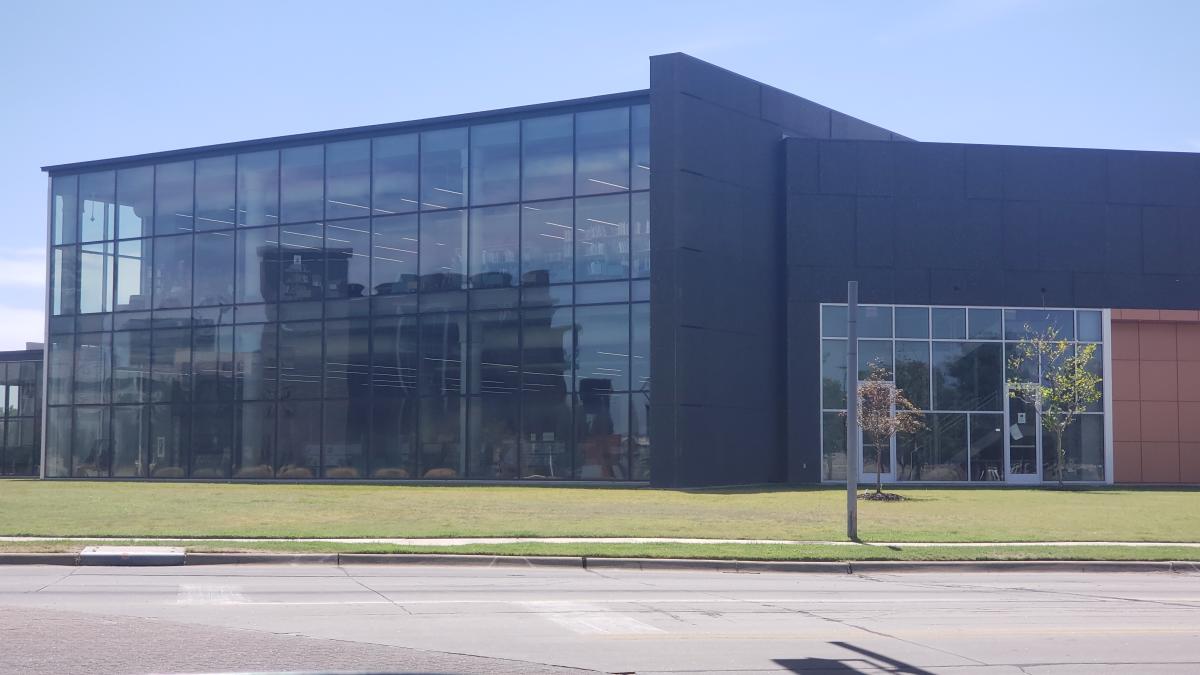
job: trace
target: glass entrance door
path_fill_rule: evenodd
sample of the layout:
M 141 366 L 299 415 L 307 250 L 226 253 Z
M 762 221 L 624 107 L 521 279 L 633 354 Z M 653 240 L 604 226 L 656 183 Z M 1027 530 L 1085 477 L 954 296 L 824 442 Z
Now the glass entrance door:
M 1007 481 L 1011 483 L 1031 483 L 1040 481 L 1041 450 L 1040 420 L 1033 407 L 1024 401 L 1010 396 L 1006 400 L 1008 428 L 1006 433 L 1007 459 Z

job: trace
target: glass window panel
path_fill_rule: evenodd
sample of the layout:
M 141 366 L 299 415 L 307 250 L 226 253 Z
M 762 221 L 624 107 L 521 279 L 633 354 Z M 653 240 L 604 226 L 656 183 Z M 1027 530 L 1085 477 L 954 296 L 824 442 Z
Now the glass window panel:
M 651 260 L 651 250 L 649 193 L 638 193 L 631 196 L 632 250 L 632 271 L 634 278 L 650 276 Z
M 629 141 L 629 108 L 617 108 L 577 113 L 575 122 L 576 144 L 576 180 L 575 191 L 577 195 L 601 194 L 629 189 L 629 168 L 630 164 Z
M 372 403 L 372 422 L 371 441 L 369 445 L 371 473 L 372 478 L 390 480 L 414 478 L 418 402 L 418 398 L 385 395 L 377 387 Z
M 557 116 L 522 120 L 522 198 L 527 201 L 568 196 L 572 195 L 574 140 L 572 115 Z
M 126 239 L 148 236 L 153 233 L 152 225 L 154 213 L 154 174 L 155 170 L 153 166 L 142 166 L 117 171 L 117 223 L 119 238 Z
M 576 451 L 574 477 L 583 480 L 628 480 L 629 394 L 614 394 L 604 387 L 590 390 L 586 387 L 581 387 L 576 415 Z
M 456 478 L 463 474 L 466 415 L 466 398 L 459 396 L 440 396 L 433 398 L 421 398 L 420 451 L 417 470 L 421 478 Z
M 1005 426 L 1002 415 L 984 414 L 971 414 L 969 418 L 970 432 L 970 481 L 1004 481 L 1004 438 Z
M 1002 339 L 1001 320 L 1001 311 L 997 309 L 984 309 L 972 308 L 968 310 L 969 330 L 969 338 L 974 339 Z
M 234 406 L 227 404 L 197 405 L 192 408 L 191 477 L 199 479 L 228 478 L 230 474 L 235 434 L 234 425 Z
M 234 282 L 236 261 L 234 232 L 212 232 L 195 235 L 194 242 L 195 269 L 203 271 L 194 278 L 194 306 L 229 305 L 234 301 Z
M 370 253 L 371 241 L 370 222 L 367 218 L 327 224 L 325 227 L 326 283 L 325 291 L 328 298 L 353 298 L 364 297 L 370 285 Z
M 859 380 L 864 380 L 869 377 L 872 363 L 886 369 L 889 375 L 893 373 L 893 365 L 892 342 L 883 340 L 859 340 Z
M 234 478 L 261 479 L 274 477 L 274 456 L 276 444 L 276 404 L 269 402 L 241 403 L 238 408 L 240 444 L 234 457 L 232 470 Z
M 276 461 L 276 477 L 282 479 L 309 479 L 319 477 L 322 431 L 322 405 L 320 401 L 284 401 L 279 404 L 278 441 L 278 449 Z
M 472 288 L 486 288 L 509 287 L 517 285 L 519 270 L 519 245 L 520 211 L 517 205 L 474 208 L 470 213 L 470 282 Z
M 407 316 L 377 317 L 372 320 L 372 353 L 371 378 L 376 396 L 410 396 L 416 394 L 418 363 L 418 325 L 416 317 Z
M 87 244 L 82 245 L 80 253 L 80 276 L 79 307 L 80 313 L 100 313 L 112 311 L 111 303 L 113 297 L 114 275 L 114 244 L 110 242 Z
M 40 445 L 38 420 L 31 418 L 13 418 L 6 421 L 7 445 L 3 453 L 3 462 L 0 466 L 0 474 L 16 476 L 40 476 Z
M 643 303 L 631 305 L 631 389 L 649 394 L 651 381 L 650 358 L 650 304 Z
M 572 475 L 572 458 L 573 418 L 572 396 L 546 388 L 543 392 L 526 394 L 523 403 L 523 428 L 521 448 L 521 477 L 528 479 L 565 479 Z
M 67 407 L 48 408 L 46 447 L 46 475 L 53 478 L 69 476 L 69 470 L 71 454 L 72 422 L 72 407 Z
M 155 215 L 154 228 L 155 234 L 167 235 L 193 231 L 193 191 L 194 167 L 191 161 L 159 165 L 155 169 Z
M 846 376 L 847 354 L 847 340 L 822 340 L 822 409 L 845 409 L 847 405 Z
M 966 339 L 966 321 L 965 308 L 940 308 L 936 307 L 932 310 L 932 331 L 934 339 Z
M 235 396 L 241 400 L 251 400 L 272 399 L 276 397 L 278 374 L 277 337 L 277 324 L 254 324 L 237 326 L 235 330 L 234 363 Z
M 1102 340 L 1102 316 L 1100 311 L 1092 310 L 1080 310 L 1076 312 L 1078 326 L 1077 339 L 1081 341 L 1098 342 Z
M 434 314 L 421 317 L 421 361 L 420 368 L 421 392 L 426 395 L 457 394 L 465 392 L 465 384 L 462 379 L 467 328 L 465 314 Z
M 19 380 L 20 392 L 17 415 L 28 416 L 40 414 L 41 410 L 42 366 L 41 362 L 22 362 L 19 367 Z
M 547 392 L 554 393 L 571 391 L 574 354 L 572 309 L 567 307 L 552 309 L 531 309 L 522 311 L 522 359 L 523 363 L 522 386 L 525 392 Z
M 324 413 L 324 455 L 322 477 L 334 479 L 363 478 L 367 476 L 367 445 L 369 438 L 369 423 L 370 409 L 365 399 L 361 404 L 356 401 L 326 401 Z
M 74 451 L 72 477 L 108 477 L 110 472 L 111 452 L 111 441 L 108 428 L 108 408 L 100 406 L 81 406 L 75 408 L 73 447 Z
M 518 391 L 520 379 L 519 316 L 516 310 L 478 312 L 470 316 L 470 345 L 468 362 L 469 372 L 468 385 L 472 394 L 508 394 Z
M 823 412 L 822 417 L 822 480 L 846 480 L 847 456 L 846 417 L 840 413 L 834 412 Z
M 896 385 L 919 409 L 926 410 L 930 409 L 930 343 L 926 341 L 896 341 L 895 346 L 896 374 Z
M 160 237 L 154 239 L 153 270 L 154 309 L 189 307 L 192 299 L 192 235 Z
M 113 364 L 112 368 L 113 388 L 113 400 L 118 403 L 129 403 L 146 402 L 150 400 L 151 350 L 151 333 L 147 331 L 118 331 L 113 334 Z
M 319 220 L 323 219 L 324 185 L 324 147 L 319 145 L 285 149 L 281 151 L 280 173 L 281 223 L 287 223 Z
M 933 373 L 933 405 L 935 410 L 1002 410 L 1003 406 L 1005 365 L 1001 345 L 996 343 L 935 342 L 932 347 Z
M 150 478 L 182 478 L 186 477 L 187 449 L 190 444 L 189 423 L 191 419 L 191 411 L 187 406 L 173 405 L 151 405 L 149 457 L 148 465 Z
M 822 317 L 822 337 L 847 337 L 847 307 L 843 305 L 827 305 L 821 307 Z
M 109 402 L 110 370 L 112 361 L 111 346 L 111 334 L 107 333 L 79 334 L 76 339 L 75 384 L 75 402 L 93 404 Z
M 280 400 L 320 398 L 322 389 L 321 379 L 322 369 L 322 327 L 320 322 L 280 323 L 278 340 L 279 350 L 279 384 Z
M 421 214 L 420 219 L 420 234 L 419 239 L 421 287 L 423 291 L 433 291 L 456 290 L 464 287 L 466 264 L 465 256 L 467 248 L 467 212 L 463 210 Z
M 373 218 L 372 249 L 372 274 L 373 292 L 377 295 L 388 295 L 417 292 L 419 274 L 418 267 L 418 217 L 414 215 Z
M 632 145 L 632 189 L 648 189 L 650 185 L 650 110 L 649 105 L 639 105 L 631 107 Z
M 1020 344 L 1010 343 L 1005 345 L 1005 357 L 1006 381 L 1011 381 L 1015 379 L 1021 382 L 1036 382 L 1039 378 L 1039 371 L 1037 359 L 1026 358 L 1026 350 L 1022 349 Z M 1011 366 L 1015 356 L 1020 358 L 1020 367 L 1015 372 Z
M 235 198 L 236 172 L 236 161 L 234 156 L 224 156 L 196 160 L 195 168 L 196 230 L 220 230 L 234 227 L 236 208 Z
M 650 467 L 652 448 L 649 432 L 649 421 L 650 404 L 648 392 L 640 392 L 632 394 L 630 443 L 631 447 L 631 480 L 648 481 L 650 477 Z
M 540 202 L 536 204 L 523 204 L 521 212 L 522 284 L 528 286 L 571 282 L 573 278 L 573 265 L 574 219 L 573 204 L 570 199 L 552 202 Z
M 884 306 L 860 305 L 858 309 L 858 319 L 857 326 L 859 338 L 880 338 L 892 336 L 892 308 Z
M 370 344 L 370 325 L 367 319 L 327 321 L 325 325 L 325 398 L 346 398 L 357 399 L 364 398 L 369 394 Z
M 901 434 L 897 436 L 897 479 L 904 481 L 963 481 L 967 479 L 967 415 L 958 413 L 933 413 L 925 416 L 927 428 L 915 434 Z
M 151 239 L 140 239 L 138 240 L 122 241 L 117 243 L 116 276 L 116 310 L 150 310 L 151 304 L 153 269 L 151 262 Z
M 77 239 L 76 235 L 79 214 L 78 199 L 78 176 L 60 176 L 53 178 L 51 182 L 52 202 L 52 239 L 54 245 L 74 243 Z
M 373 139 L 372 163 L 373 167 L 373 215 L 388 215 L 413 211 L 417 210 L 419 205 L 418 186 L 418 138 L 416 134 L 377 138 Z
M 189 399 L 191 388 L 191 330 L 184 328 L 171 328 L 167 329 L 155 329 L 152 334 L 151 391 L 153 401 L 183 401 Z
M 929 309 L 925 307 L 895 307 L 895 332 L 897 338 L 929 338 Z
M 467 143 L 468 133 L 466 127 L 421 133 L 421 209 L 445 209 L 466 206 L 467 172 Z
M 470 159 L 471 173 L 471 204 L 475 205 L 514 202 L 518 200 L 519 184 L 519 127 L 517 121 L 476 126 L 471 128 L 471 155 Z
M 1104 420 L 1102 414 L 1086 414 L 1077 418 L 1068 428 L 1064 438 L 1064 444 L 1067 450 L 1063 470 L 1063 481 L 1105 481 L 1105 465 Z M 1047 480 L 1053 480 L 1056 476 L 1054 469 L 1057 459 L 1054 442 L 1047 437 L 1051 435 L 1044 432 L 1043 446 L 1049 458 L 1042 476 Z
M 613 195 L 576 200 L 576 281 L 629 278 L 629 197 L 625 195 Z
M 219 401 L 230 400 L 233 395 L 233 378 L 234 362 L 233 351 L 234 339 L 232 326 L 202 326 L 194 328 L 193 364 L 195 401 Z
M 50 405 L 71 403 L 73 399 L 74 381 L 74 335 L 58 335 L 52 337 L 48 345 L 49 349 L 47 358 L 48 376 L 48 389 L 47 398 Z
M 237 224 L 245 226 L 275 225 L 279 223 L 279 152 L 274 150 L 237 155 Z
M 371 147 L 369 138 L 328 144 L 325 151 L 326 171 L 325 217 L 330 219 L 367 217 L 371 214 L 370 205 L 371 164 L 370 157 Z
M 92 173 L 79 176 L 80 234 L 79 241 L 86 242 L 114 239 L 116 214 L 115 194 L 115 173 L 111 171 Z
M 324 297 L 325 272 L 324 227 L 319 222 L 309 224 L 280 226 L 280 301 L 320 300 Z
M 1074 340 L 1074 313 L 1070 310 L 1030 309 L 1004 309 L 1005 339 L 1014 340 L 1019 340 L 1030 334 L 1044 334 L 1048 329 L 1053 328 L 1060 339 L 1069 340 Z
M 515 393 L 478 395 L 469 399 L 469 437 L 471 445 L 468 460 L 468 477 L 483 479 L 515 479 L 519 477 L 519 451 L 520 399 Z
M 575 310 L 577 362 L 576 376 L 578 390 L 581 396 L 590 391 L 625 391 L 629 389 L 629 308 L 626 304 L 611 306 L 580 307 Z
M 235 282 L 237 303 L 275 302 L 278 298 L 280 254 L 277 227 L 240 230 L 236 234 Z

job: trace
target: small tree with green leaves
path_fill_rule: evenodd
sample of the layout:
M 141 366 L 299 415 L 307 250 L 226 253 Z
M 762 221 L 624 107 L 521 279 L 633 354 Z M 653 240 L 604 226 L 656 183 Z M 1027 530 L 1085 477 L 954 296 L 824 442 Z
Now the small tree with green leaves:
M 882 465 L 884 448 L 890 448 L 892 440 L 897 433 L 911 434 L 925 429 L 922 413 L 895 384 L 888 369 L 877 363 L 870 363 L 868 377 L 858 384 L 858 420 L 864 434 L 875 447 L 876 481 L 875 495 L 882 494 Z
M 1076 346 L 1061 337 L 1056 329 L 1051 326 L 1039 334 L 1026 325 L 1026 336 L 1019 341 L 1009 359 L 1009 386 L 1010 395 L 1023 401 L 1032 408 L 1041 421 L 1043 428 L 1050 431 L 1055 441 L 1056 466 L 1055 471 L 1059 487 L 1063 487 L 1063 471 L 1066 461 L 1066 451 L 1063 439 L 1066 431 L 1078 416 L 1096 404 L 1101 398 L 1101 376 L 1088 368 L 1097 352 L 1097 344 L 1081 344 Z M 1040 371 L 1040 381 L 1029 381 L 1019 375 L 1023 372 L 1033 373 L 1032 379 L 1037 380 Z

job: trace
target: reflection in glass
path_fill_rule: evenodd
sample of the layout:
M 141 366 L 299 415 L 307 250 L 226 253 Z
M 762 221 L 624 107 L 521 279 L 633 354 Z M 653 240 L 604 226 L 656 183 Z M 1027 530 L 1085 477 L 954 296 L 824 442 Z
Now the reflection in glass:
M 135 403 L 150 401 L 151 351 L 151 331 L 140 331 L 118 331 L 113 334 L 113 364 L 112 368 L 113 388 L 113 401 L 119 403 Z
M 307 479 L 319 477 L 322 432 L 322 405 L 320 401 L 284 401 L 279 404 L 278 445 L 276 464 L 276 477 L 283 479 Z
M 896 386 L 906 395 L 909 400 L 922 410 L 928 410 L 930 406 L 930 343 L 926 341 L 899 341 L 895 342 L 895 374 Z
M 634 278 L 643 277 L 649 277 L 651 264 L 650 223 L 649 193 L 636 193 L 631 196 L 632 256 L 632 270 Z
M 69 468 L 71 455 L 72 421 L 72 407 L 53 407 L 48 409 L 46 426 L 47 430 L 46 443 L 46 477 L 66 477 L 70 475 Z
M 1004 479 L 1004 469 L 1003 464 L 1005 427 L 1002 414 L 970 414 L 969 418 L 970 436 L 970 481 L 1000 481 Z
M 50 405 L 61 404 L 69 404 L 73 402 L 74 373 L 74 335 L 56 335 L 49 340 L 47 357 L 48 379 L 47 399 Z
M 372 260 L 372 279 L 374 294 L 387 295 L 417 292 L 418 286 L 418 216 L 412 215 L 372 218 L 373 231 L 371 252 Z
M 279 223 L 278 205 L 279 197 L 279 154 L 277 150 L 240 154 L 237 159 L 237 224 L 244 226 L 274 225 Z
M 1070 310 L 1032 309 L 1004 309 L 1004 322 L 1005 338 L 1011 340 L 1020 340 L 1031 334 L 1043 334 L 1052 327 L 1056 332 L 1059 339 L 1074 340 L 1074 313 Z
M 637 481 L 646 481 L 650 479 L 651 471 L 651 454 L 652 448 L 649 430 L 650 401 L 648 392 L 636 392 L 631 397 L 630 440 L 631 449 L 630 470 L 630 479 Z
M 1003 410 L 1004 381 L 1003 377 L 1004 367 L 1002 347 L 999 343 L 933 342 L 932 358 L 933 366 L 933 405 L 935 410 Z
M 309 399 L 321 397 L 322 351 L 322 324 L 317 322 L 280 323 L 278 340 L 279 350 L 279 395 L 281 400 L 294 399 Z
M 325 151 L 326 171 L 325 217 L 329 219 L 366 217 L 370 215 L 370 187 L 371 183 L 370 168 L 370 140 L 362 139 L 328 144 Z
M 613 195 L 576 200 L 576 264 L 575 281 L 629 278 L 629 197 L 625 195 Z
M 573 120 L 570 114 L 551 117 L 522 120 L 522 198 L 527 201 L 568 196 L 573 194 L 573 155 L 574 151 Z
M 544 393 L 527 393 L 523 402 L 523 432 L 520 452 L 521 465 L 520 474 L 523 479 L 565 479 L 572 475 L 573 406 L 571 396 L 545 389 Z
M 1001 313 L 999 309 L 987 309 L 969 308 L 968 312 L 969 334 L 970 339 L 1001 339 L 1002 335 L 1001 324 Z
M 280 164 L 280 173 L 281 223 L 288 223 L 319 220 L 323 218 L 324 188 L 324 147 L 320 145 L 294 148 L 287 148 L 281 151 Z
M 483 479 L 513 479 L 519 476 L 519 398 L 513 393 L 503 394 L 487 394 L 469 398 L 469 436 L 471 444 L 468 461 L 468 477 Z
M 376 388 L 376 395 L 372 403 L 372 434 L 369 446 L 370 452 L 371 477 L 384 480 L 408 479 L 413 477 L 415 457 L 418 398 L 412 397 L 392 396 L 394 389 L 383 395 Z
M 51 314 L 55 316 L 75 314 L 76 310 L 76 289 L 78 256 L 74 245 L 54 248 L 51 263 Z
M 167 235 L 193 231 L 193 163 L 188 161 L 159 165 L 155 169 L 155 234 Z
M 195 234 L 194 243 L 195 269 L 200 270 L 194 280 L 194 306 L 228 305 L 233 302 L 235 270 L 234 235 L 231 231 Z
M 370 251 L 371 243 L 370 220 L 364 218 L 327 224 L 325 228 L 326 286 L 326 296 L 330 298 L 351 298 L 364 297 L 370 285 Z
M 518 122 L 504 122 L 471 127 L 471 155 L 470 159 L 471 173 L 471 205 L 513 202 L 518 200 L 519 161 Z
M 420 399 L 420 451 L 418 459 L 420 477 L 434 479 L 458 478 L 464 471 L 465 413 L 465 399 L 460 396 L 439 396 Z
M 418 337 L 417 318 L 411 316 L 373 317 L 371 378 L 375 396 L 412 396 L 416 395 L 418 360 Z
M 461 314 L 435 314 L 421 317 L 421 337 L 420 344 L 422 357 L 420 366 L 421 394 L 426 395 L 457 394 L 464 392 L 463 371 L 463 358 L 466 344 L 466 316 Z
M 540 202 L 536 204 L 523 204 L 521 212 L 522 285 L 531 286 L 571 282 L 573 278 L 574 211 L 571 199 L 551 202 Z
M 79 406 L 74 408 L 73 466 L 72 477 L 109 477 L 111 457 L 111 448 L 108 427 L 109 416 L 107 407 L 91 406 Z
M 421 133 L 421 210 L 454 208 L 466 206 L 467 172 L 467 141 L 468 133 L 466 127 Z
M 575 310 L 577 362 L 576 378 L 578 390 L 582 395 L 589 388 L 595 391 L 627 391 L 629 387 L 629 305 L 622 304 L 590 307 L 579 307 Z
M 522 389 L 529 393 L 554 393 L 572 391 L 573 379 L 572 375 L 574 358 L 572 308 L 527 309 L 522 311 Z
M 219 405 L 197 405 L 192 408 L 191 477 L 203 479 L 225 478 L 229 477 L 234 445 L 234 406 L 226 404 Z
M 471 209 L 470 215 L 470 283 L 472 288 L 486 288 L 509 287 L 517 285 L 519 270 L 519 207 L 515 205 Z
M 189 234 L 180 236 L 158 237 L 154 239 L 154 268 L 153 280 L 154 308 L 159 309 L 181 307 L 188 307 L 192 299 L 192 238 Z
M 234 227 L 236 171 L 236 162 L 234 156 L 226 156 L 201 159 L 197 160 L 195 166 L 196 216 L 195 228 L 199 231 L 228 229 Z
M 76 335 L 75 368 L 75 394 L 74 399 L 77 404 L 101 404 L 109 402 L 110 368 L 112 363 L 111 344 L 111 333 L 92 333 Z
M 418 138 L 416 134 L 378 138 L 373 139 L 373 215 L 388 215 L 418 210 L 419 205 L 418 184 Z
M 79 309 L 80 313 L 99 313 L 112 311 L 111 304 L 113 295 L 114 273 L 114 244 L 110 242 L 82 245 L 80 252 L 80 270 Z
M 191 389 L 191 331 L 185 328 L 154 329 L 152 334 L 151 397 L 154 402 L 171 401 L 184 401 L 189 398 Z
M 967 479 L 967 415 L 959 413 L 930 413 L 925 416 L 926 429 L 914 434 L 897 435 L 897 479 L 905 481 L 962 481 Z
M 929 307 L 895 307 L 895 332 L 897 338 L 929 338 L 930 333 L 929 322 Z M 845 311 L 843 307 L 842 315 L 844 321 Z
M 154 166 L 142 166 L 117 171 L 117 220 L 118 234 L 121 239 L 134 238 L 151 235 L 154 204 Z
M 236 298 L 238 303 L 251 303 L 272 302 L 278 300 L 279 278 L 278 228 L 269 227 L 239 230 L 236 234 L 235 284 L 237 294 Z
M 421 289 L 425 291 L 458 290 L 464 287 L 466 263 L 465 257 L 467 245 L 467 212 L 463 210 L 421 214 L 420 219 L 420 234 L 419 238 Z
M 469 372 L 469 391 L 474 394 L 508 394 L 518 391 L 520 379 L 519 318 L 516 310 L 501 310 L 486 312 L 474 312 L 470 318 L 470 345 L 468 362 Z
M 276 429 L 276 404 L 271 402 L 241 403 L 238 407 L 238 427 L 240 434 L 240 445 L 236 448 L 232 469 L 234 478 L 270 478 L 274 476 L 273 461 L 275 449 Z
M 629 189 L 629 111 L 626 107 L 577 113 L 575 122 L 576 144 L 576 169 L 575 194 L 580 195 L 600 194 Z
M 629 423 L 628 416 L 629 394 L 614 394 L 604 386 L 591 386 L 585 381 L 580 388 L 575 427 L 576 443 L 574 477 L 584 480 L 625 480 L 629 478 L 627 449 L 629 434 Z
M 151 262 L 151 239 L 140 239 L 138 240 L 122 241 L 117 243 L 116 276 L 116 310 L 150 310 L 150 306 L 153 269 Z
M 52 244 L 57 245 L 74 243 L 76 239 L 76 233 L 79 215 L 77 199 L 78 193 L 78 178 L 74 176 L 61 176 L 52 178 L 51 185 L 52 198 L 51 213 Z
M 370 348 L 369 321 L 365 319 L 326 321 L 325 326 L 325 397 L 360 399 L 369 395 Z
M 185 478 L 187 462 L 186 451 L 189 444 L 190 411 L 186 406 L 170 405 L 151 405 L 149 457 L 148 464 L 150 478 Z
M 632 142 L 632 189 L 648 189 L 650 185 L 650 114 L 649 105 L 642 104 L 631 108 Z
M 361 405 L 354 401 L 327 401 L 325 405 L 323 477 L 337 479 L 359 478 L 366 477 L 367 445 L 369 434 L 368 429 L 370 409 L 365 403 Z
M 858 377 L 860 381 L 868 379 L 872 365 L 882 367 L 891 377 L 894 372 L 893 365 L 892 342 L 887 340 L 873 340 L 859 339 L 859 367 Z
M 635 391 L 650 392 L 650 306 L 647 302 L 630 305 L 631 317 L 631 388 Z
M 964 308 L 942 308 L 936 307 L 931 309 L 932 317 L 932 334 L 934 339 L 966 339 L 966 317 Z
M 104 172 L 81 175 L 79 179 L 79 199 L 80 211 L 79 215 L 80 235 L 79 241 L 86 242 L 114 239 L 116 211 L 115 198 L 115 173 L 111 171 Z
M 320 300 L 324 297 L 325 275 L 324 227 L 321 223 L 280 226 L 280 300 L 285 301 Z
M 204 401 L 231 400 L 234 389 L 233 375 L 234 369 L 234 327 L 229 325 L 219 326 L 198 326 L 194 329 L 193 362 L 194 392 L 195 400 Z

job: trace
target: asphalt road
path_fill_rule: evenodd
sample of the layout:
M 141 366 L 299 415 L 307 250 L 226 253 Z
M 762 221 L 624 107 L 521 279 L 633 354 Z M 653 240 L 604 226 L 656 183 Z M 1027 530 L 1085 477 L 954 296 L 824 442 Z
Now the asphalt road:
M 605 672 L 1002 673 L 1200 673 L 1200 574 L 918 573 L 875 575 L 691 572 L 395 566 L 250 566 L 130 568 L 0 566 L 0 673 L 113 673 L 338 670 L 389 672 L 552 673 L 588 670 Z

